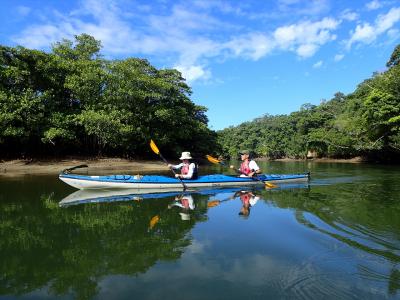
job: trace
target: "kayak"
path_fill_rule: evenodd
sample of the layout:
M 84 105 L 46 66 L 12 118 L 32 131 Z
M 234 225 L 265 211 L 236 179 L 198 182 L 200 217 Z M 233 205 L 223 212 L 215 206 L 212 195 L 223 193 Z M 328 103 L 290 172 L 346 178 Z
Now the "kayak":
M 80 189 L 68 195 L 59 202 L 59 207 L 65 207 L 82 204 L 90 204 L 122 202 L 139 201 L 147 199 L 157 199 L 188 195 L 201 195 L 214 196 L 218 194 L 233 194 L 237 192 L 255 192 L 264 188 L 260 185 L 258 186 L 244 187 L 204 188 L 190 189 L 185 191 L 174 189 L 107 189 L 109 190 L 101 189 Z M 308 183 L 287 183 L 279 186 L 278 190 L 287 189 L 309 188 Z
M 80 189 L 179 189 L 183 188 L 182 182 L 175 178 L 159 175 L 113 175 L 95 176 L 75 174 L 64 172 L 59 174 L 59 179 L 71 186 Z M 260 175 L 256 178 L 242 177 L 219 174 L 207 175 L 200 176 L 196 179 L 190 180 L 183 180 L 187 188 L 221 187 L 238 186 L 246 186 L 261 185 L 265 182 L 278 184 L 282 183 L 299 182 L 304 182 L 308 181 L 310 177 L 309 173 L 301 174 L 264 174 Z
M 178 196 L 198 194 L 203 195 L 214 195 L 220 193 L 232 193 L 243 190 L 243 188 L 237 187 L 231 187 L 229 188 L 217 188 L 195 189 L 190 189 L 185 191 L 174 189 L 113 189 L 109 190 L 99 189 L 83 189 L 76 191 L 62 199 L 59 203 L 59 207 L 64 207 L 77 204 L 96 203 L 124 202 L 133 200 L 156 199 Z M 251 191 L 262 188 L 259 186 L 252 186 Z

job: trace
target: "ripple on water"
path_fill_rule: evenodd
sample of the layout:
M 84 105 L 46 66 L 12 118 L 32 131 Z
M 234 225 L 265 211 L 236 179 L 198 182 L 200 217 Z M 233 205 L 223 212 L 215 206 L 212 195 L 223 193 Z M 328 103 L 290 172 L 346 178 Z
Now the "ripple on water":
M 341 281 L 337 279 L 332 280 L 332 277 L 340 277 L 341 273 L 337 272 L 331 273 L 321 273 L 314 269 L 313 269 L 312 265 L 308 264 L 303 268 L 294 269 L 289 272 L 287 277 L 281 281 L 282 283 L 280 287 L 284 294 L 289 299 L 357 299 L 358 295 L 353 291 L 352 286 L 348 285 L 345 281 Z

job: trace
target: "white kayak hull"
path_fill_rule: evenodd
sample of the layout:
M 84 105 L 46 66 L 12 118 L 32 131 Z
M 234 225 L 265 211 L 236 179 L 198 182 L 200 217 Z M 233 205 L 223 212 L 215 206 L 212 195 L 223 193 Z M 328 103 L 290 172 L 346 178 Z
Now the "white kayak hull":
M 182 182 L 174 178 L 163 176 L 151 175 L 136 177 L 138 176 L 124 175 L 94 176 L 61 173 L 59 176 L 60 180 L 77 189 L 183 189 Z M 309 173 L 304 174 L 272 175 L 260 175 L 261 181 L 253 178 L 230 176 L 220 174 L 200 176 L 194 180 L 183 180 L 187 188 L 223 187 L 229 187 L 263 185 L 265 182 L 277 184 L 284 183 L 305 182 L 309 180 Z

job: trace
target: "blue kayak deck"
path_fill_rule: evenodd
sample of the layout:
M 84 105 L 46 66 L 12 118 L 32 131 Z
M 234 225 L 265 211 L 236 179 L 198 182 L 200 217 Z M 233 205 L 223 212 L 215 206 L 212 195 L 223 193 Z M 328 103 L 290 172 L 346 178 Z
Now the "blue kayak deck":
M 276 182 L 283 181 L 301 179 L 309 179 L 309 173 L 305 173 L 301 174 L 262 174 L 255 178 L 233 176 L 220 174 L 206 175 L 200 176 L 196 179 L 182 181 L 186 183 L 215 183 L 234 182 L 241 183 L 257 181 L 259 180 L 264 181 L 272 181 Z M 159 175 L 146 175 L 142 176 L 132 175 L 115 175 L 93 176 L 61 173 L 60 177 L 102 182 L 115 182 L 138 183 L 159 183 L 166 184 L 179 182 L 178 179 L 171 177 Z

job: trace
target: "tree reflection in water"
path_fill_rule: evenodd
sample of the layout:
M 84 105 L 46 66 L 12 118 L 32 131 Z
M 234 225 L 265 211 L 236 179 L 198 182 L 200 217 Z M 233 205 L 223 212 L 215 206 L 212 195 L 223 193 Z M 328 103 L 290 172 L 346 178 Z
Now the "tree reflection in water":
M 43 194 L 39 202 L 36 198 L 29 201 L 2 199 L 0 203 L 0 255 L 3 258 L 0 263 L 1 272 L 0 295 L 22 295 L 47 287 L 47 292 L 55 296 L 73 294 L 80 299 L 92 298 L 99 293 L 99 283 L 105 276 L 116 275 L 137 276 L 145 273 L 160 260 L 173 262 L 181 258 L 184 251 L 193 242 L 190 233 L 196 223 L 207 221 L 209 209 L 235 209 L 228 213 L 237 214 L 246 205 L 246 197 L 239 196 L 248 195 L 248 202 L 255 212 L 262 203 L 293 212 L 298 223 L 367 255 L 384 260 L 392 266 L 390 270 L 379 268 L 377 265 L 365 263 L 362 259 L 357 265 L 358 274 L 355 275 L 374 282 L 386 283 L 389 295 L 396 295 L 400 287 L 399 257 L 400 218 L 396 215 L 400 204 L 389 199 L 379 203 L 369 190 L 357 190 L 357 186 L 347 186 L 341 189 L 332 189 L 332 192 L 314 185 L 311 189 L 242 191 L 239 189 L 228 193 L 191 193 L 192 201 L 178 193 L 146 196 L 144 195 L 105 195 L 104 197 L 80 199 L 75 206 L 73 201 L 61 209 L 54 194 Z M 252 195 L 259 197 L 257 205 L 250 204 Z M 223 202 L 235 201 L 235 206 L 221 205 Z M 249 224 L 253 219 L 253 211 L 248 220 L 240 224 Z M 180 213 L 190 214 L 184 219 Z

